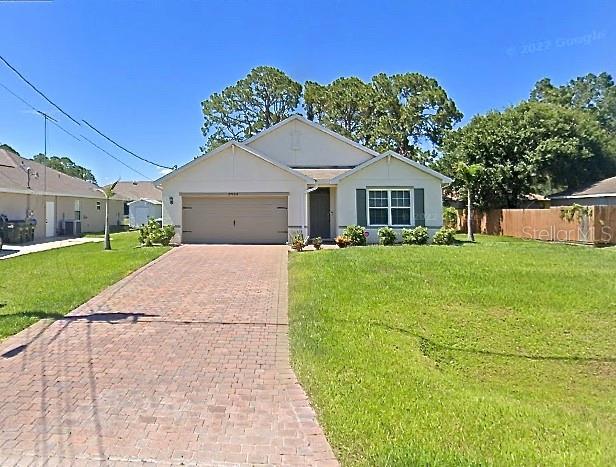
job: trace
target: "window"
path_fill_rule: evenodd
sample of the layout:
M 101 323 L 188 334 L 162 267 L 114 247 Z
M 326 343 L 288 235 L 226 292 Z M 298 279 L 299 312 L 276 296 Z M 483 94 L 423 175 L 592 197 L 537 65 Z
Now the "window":
M 368 190 L 368 223 L 372 226 L 380 226 L 384 225 L 399 226 L 411 225 L 411 220 L 412 216 L 411 209 L 411 191 L 408 189 L 375 189 L 373 190 Z
M 96 203 L 96 208 L 99 212 L 101 209 L 101 203 L 102 202 L 98 201 Z

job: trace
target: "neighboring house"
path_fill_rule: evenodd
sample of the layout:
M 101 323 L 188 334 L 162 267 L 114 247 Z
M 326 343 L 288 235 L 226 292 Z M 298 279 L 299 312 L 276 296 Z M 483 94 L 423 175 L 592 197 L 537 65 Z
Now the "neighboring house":
M 176 227 L 176 241 L 187 243 L 285 243 L 294 232 L 301 232 L 312 237 L 332 238 L 341 233 L 346 226 L 353 224 L 366 226 L 370 242 L 378 242 L 377 229 L 388 224 L 396 229 L 424 224 L 433 232 L 442 226 L 442 185 L 451 182 L 449 178 L 416 162 L 390 151 L 380 154 L 300 116 L 293 116 L 241 143 L 231 141 L 171 172 L 156 182 L 163 187 L 163 224 Z
M 148 181 L 119 181 L 114 190 L 114 191 L 127 200 L 124 209 L 124 215 L 128 216 L 129 224 L 132 228 L 137 228 L 147 223 L 148 219 L 159 219 L 162 215 L 162 193 L 161 189 L 155 186 L 154 182 Z
M 607 178 L 580 189 L 574 190 L 569 190 L 559 193 L 550 196 L 551 206 L 562 206 L 575 204 L 586 205 L 616 205 L 616 175 L 615 177 Z
M 104 231 L 105 198 L 97 185 L 59 172 L 32 160 L 23 158 L 12 152 L 0 148 L 0 213 L 12 220 L 21 220 L 32 219 L 36 220 L 34 235 L 36 241 L 60 235 L 78 235 L 82 233 Z M 120 224 L 122 217 L 123 199 L 111 199 L 109 219 L 112 225 Z

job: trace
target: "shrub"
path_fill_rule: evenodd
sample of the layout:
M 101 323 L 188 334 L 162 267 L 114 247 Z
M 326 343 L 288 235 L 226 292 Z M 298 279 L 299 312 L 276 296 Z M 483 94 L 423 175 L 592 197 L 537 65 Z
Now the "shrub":
M 579 204 L 575 203 L 571 206 L 567 206 L 560 209 L 560 218 L 570 222 L 576 217 L 580 223 L 584 217 L 590 217 L 592 214 L 592 206 L 583 206 Z
M 443 227 L 437 231 L 432 240 L 432 243 L 436 245 L 452 245 L 455 241 L 455 230 L 450 228 Z
M 336 245 L 340 248 L 344 248 L 351 244 L 351 242 L 350 238 L 344 235 L 343 235 L 335 237 L 335 241 Z
M 390 227 L 382 227 L 378 229 L 378 234 L 381 245 L 389 246 L 394 244 L 396 240 L 396 234 L 394 230 Z
M 312 245 L 314 246 L 315 250 L 320 250 L 322 245 L 322 239 L 320 236 L 312 239 Z
M 306 244 L 306 240 L 302 232 L 297 232 L 291 236 L 291 247 L 295 250 L 299 252 L 301 252 L 305 246 Z
M 139 242 L 144 246 L 149 247 L 157 244 L 165 246 L 169 245 L 171 240 L 175 234 L 174 226 L 168 225 L 161 227 L 155 219 L 149 219 L 146 225 L 141 227 L 139 233 Z
M 402 229 L 402 235 L 403 243 L 411 245 L 424 245 L 428 243 L 429 239 L 429 233 L 427 228 L 422 226 L 418 226 L 411 229 Z
M 348 225 L 344 230 L 342 236 L 347 237 L 350 241 L 350 246 L 361 246 L 366 245 L 366 235 L 365 237 L 366 230 L 364 227 L 356 225 Z
M 446 207 L 443 211 L 443 225 L 448 228 L 455 229 L 457 228 L 457 222 L 458 216 L 457 209 L 453 207 Z

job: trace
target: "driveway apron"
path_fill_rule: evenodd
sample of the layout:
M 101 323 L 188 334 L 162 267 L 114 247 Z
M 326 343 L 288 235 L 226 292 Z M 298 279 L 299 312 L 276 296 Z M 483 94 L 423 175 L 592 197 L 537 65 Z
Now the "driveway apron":
M 101 293 L 62 319 L 47 325 L 41 322 L 0 344 L 0 465 L 135 465 L 143 462 L 164 465 L 337 465 L 336 459 L 289 364 L 287 306 L 287 247 L 278 246 L 196 246 L 180 246 Z

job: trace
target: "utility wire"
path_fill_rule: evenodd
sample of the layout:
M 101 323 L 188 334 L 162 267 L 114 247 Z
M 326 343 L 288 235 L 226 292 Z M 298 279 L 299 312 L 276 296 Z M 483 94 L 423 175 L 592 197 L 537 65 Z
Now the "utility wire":
M 78 141 L 83 142 L 85 141 L 132 171 L 149 180 L 152 181 L 151 178 L 125 163 L 120 159 L 99 146 L 81 134 L 81 139 L 60 125 L 57 121 L 35 107 L 2 83 L 0 83 L 0 86 L 13 96 L 34 111 L 42 115 L 46 115 L 50 122 L 56 126 L 61 130 Z
M 74 118 L 66 112 L 49 98 L 33 84 L 27 79 L 14 67 L 2 56 L 0 54 L 0 59 L 15 73 L 26 83 L 47 101 L 63 114 L 75 123 L 80 126 L 82 125 Z
M 84 141 L 72 133 L 67 130 L 63 127 L 56 121 L 50 120 L 52 124 L 53 124 L 65 133 L 73 138 L 78 141 L 82 142 Z
M 79 126 L 82 124 L 79 122 L 56 104 L 34 85 L 21 73 L 13 66 L 0 54 L 0 60 L 3 62 L 26 83 L 46 100 L 67 117 Z M 175 170 L 178 166 L 170 167 L 156 163 L 140 156 L 126 148 L 104 134 L 92 125 L 86 121 L 82 120 L 87 126 L 119 148 L 131 155 L 145 162 L 160 168 Z M 18 98 L 23 102 L 38 112 L 39 111 L 18 96 Z M 14 93 L 4 86 L 4 88 L 17 97 Z
M 174 169 L 178 167 L 170 167 L 166 166 L 153 162 L 138 155 L 124 147 L 109 137 L 104 134 L 96 128 L 91 124 L 85 120 L 82 120 L 85 124 L 101 136 L 119 148 L 131 155 L 143 161 L 158 167 L 167 169 L 172 170 L 176 170 Z
M 93 142 L 83 135 L 80 135 L 84 140 L 92 145 L 109 156 L 129 169 L 151 181 L 153 181 L 152 178 L 151 178 L 135 169 L 130 166 L 122 161 L 122 160 L 113 155 Z

